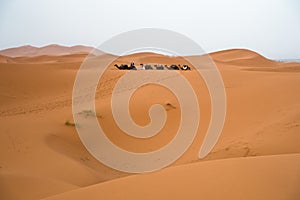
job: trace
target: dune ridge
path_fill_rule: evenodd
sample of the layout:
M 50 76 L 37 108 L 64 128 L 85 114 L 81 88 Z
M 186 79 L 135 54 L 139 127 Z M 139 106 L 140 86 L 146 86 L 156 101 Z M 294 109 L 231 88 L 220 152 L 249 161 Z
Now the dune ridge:
M 110 199 L 207 199 L 262 199 L 292 199 L 296 200 L 300 195 L 298 188 L 300 181 L 299 177 L 300 173 L 299 169 L 300 163 L 300 154 L 291 154 L 287 155 L 283 155 L 229 159 L 187 164 L 183 166 L 178 166 L 159 171 L 157 173 L 132 176 L 90 186 L 82 188 L 44 199 L 50 200 L 71 199 L 81 199 L 85 198 L 92 199 L 97 199 L 101 198 Z
M 86 195 L 92 199 L 106 195 L 107 199 L 122 195 L 127 198 L 156 198 L 160 199 L 169 197 L 180 198 L 188 197 L 192 198 L 255 199 L 281 199 L 299 199 L 299 193 L 296 187 L 299 183 L 300 123 L 300 82 L 299 63 L 287 63 L 271 61 L 254 52 L 239 49 L 218 52 L 210 54 L 219 69 L 223 79 L 227 96 L 227 116 L 222 134 L 217 144 L 209 155 L 203 160 L 198 160 L 198 153 L 209 122 L 210 112 L 210 102 L 206 87 L 201 78 L 193 70 L 181 72 L 191 83 L 199 95 L 201 112 L 201 126 L 193 143 L 181 158 L 169 167 L 161 171 L 145 175 L 133 175 L 114 170 L 104 165 L 91 156 L 82 144 L 73 125 L 71 104 L 73 84 L 78 70 L 86 54 L 57 55 L 14 58 L 0 56 L 0 199 L 37 199 L 49 197 L 56 199 L 79 198 Z M 109 97 L 116 82 L 126 71 L 117 70 L 112 64 L 106 72 L 106 77 L 100 80 L 96 95 L 96 110 L 99 123 L 115 134 L 108 135 L 114 142 L 133 151 L 141 152 L 160 147 L 170 140 L 171 136 L 163 133 L 171 132 L 177 128 L 172 122 L 178 122 L 180 106 L 172 94 L 159 87 L 151 85 L 146 86 L 133 96 L 130 105 L 130 110 L 136 123 L 143 125 L 149 123 L 148 109 L 154 102 L 163 105 L 167 112 L 169 120 L 159 136 L 152 139 L 150 146 L 127 137 L 114 125 L 109 112 Z M 116 63 L 136 61 L 136 63 L 181 63 L 183 58 L 169 57 L 151 53 L 143 53 L 117 58 Z M 108 59 L 109 55 L 103 55 L 94 59 Z M 190 189 L 182 187 L 190 182 Z M 142 187 L 151 185 L 149 191 Z M 139 192 L 135 193 L 134 187 L 139 187 Z M 140 97 L 147 94 L 147 100 Z M 173 197 L 168 191 L 174 191 Z
M 45 55 L 50 56 L 67 55 L 79 53 L 89 53 L 93 51 L 95 54 L 100 55 L 104 53 L 92 47 L 91 47 L 80 45 L 73 46 L 69 47 L 53 44 L 42 47 L 36 47 L 28 45 L 12 48 L 1 50 L 0 51 L 0 55 L 11 57 L 30 57 L 41 56 Z

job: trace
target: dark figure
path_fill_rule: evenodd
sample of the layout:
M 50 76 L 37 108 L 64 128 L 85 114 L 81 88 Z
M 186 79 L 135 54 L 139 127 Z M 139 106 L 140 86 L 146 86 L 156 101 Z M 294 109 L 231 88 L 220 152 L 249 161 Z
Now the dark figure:
M 141 63 L 140 66 L 142 70 L 145 70 L 144 64 Z
M 145 70 L 152 70 L 153 69 L 151 65 L 149 64 L 147 64 L 144 66 Z
M 121 64 L 119 67 L 116 63 L 114 66 L 118 68 L 120 70 L 137 70 L 135 66 L 129 66 L 126 64 Z
M 164 69 L 163 65 L 154 65 L 157 70 L 164 70 Z
M 119 66 L 117 64 L 113 65 L 118 68 L 120 70 L 128 70 L 129 69 L 128 65 L 124 64 L 126 65 L 122 64 Z
M 170 70 L 179 70 L 179 67 L 176 65 L 173 64 L 169 67 L 166 66 L 167 69 Z
M 182 65 L 184 66 L 180 68 L 183 70 L 191 70 L 189 66 L 187 65 Z
M 132 61 L 130 65 L 130 68 L 128 69 L 133 70 L 137 70 L 137 68 L 135 66 L 134 62 Z

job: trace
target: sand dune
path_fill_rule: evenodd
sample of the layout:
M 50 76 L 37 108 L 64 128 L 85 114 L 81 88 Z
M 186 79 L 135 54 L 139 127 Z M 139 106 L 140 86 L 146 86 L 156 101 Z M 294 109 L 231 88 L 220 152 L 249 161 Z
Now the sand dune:
M 300 195 L 299 187 L 300 181 L 300 173 L 299 169 L 300 163 L 300 154 L 293 154 L 289 155 L 272 156 L 249 158 L 242 158 L 221 160 L 195 163 L 166 169 L 156 173 L 132 176 L 112 181 L 83 188 L 45 199 L 53 200 L 70 199 L 97 199 L 101 198 L 108 199 L 213 199 L 255 199 L 259 200 L 270 199 L 298 199 Z
M 12 58 L 5 56 L 0 55 L 0 63 L 8 63 L 13 62 L 12 59 Z
M 90 53 L 90 52 L 95 50 L 95 54 L 99 55 L 103 54 L 102 52 L 91 47 L 79 45 L 70 47 L 62 46 L 53 44 L 48 46 L 40 47 L 40 48 L 28 45 L 23 46 L 19 47 L 2 50 L 0 51 L 0 55 L 2 55 L 10 57 L 30 57 L 46 55 L 49 56 L 66 55 L 80 53 Z
M 89 53 L 75 53 L 77 54 L 63 55 L 59 56 L 55 55 L 49 56 L 50 55 L 45 55 L 30 57 L 20 57 L 10 58 L 10 63 L 18 63 L 25 64 L 27 63 L 32 64 L 36 64 L 55 63 L 69 63 L 71 62 L 76 63 L 81 62 L 85 59 L 88 54 Z
M 161 171 L 145 175 L 133 175 L 117 171 L 105 166 L 92 157 L 82 144 L 72 123 L 71 99 L 73 85 L 77 71 L 86 54 L 76 54 L 59 56 L 48 55 L 31 57 L 13 58 L 1 56 L 0 73 L 0 199 L 38 199 L 53 196 L 53 199 L 78 199 L 85 195 L 91 199 L 105 197 L 110 199 L 122 196 L 126 199 L 169 198 L 180 199 L 184 198 L 225 199 L 299 199 L 298 187 L 300 178 L 300 134 L 300 82 L 299 63 L 280 63 L 269 60 L 254 52 L 240 49 L 217 52 L 211 55 L 221 72 L 224 82 L 227 95 L 227 115 L 223 132 L 217 144 L 209 155 L 203 160 L 198 160 L 198 152 L 206 132 L 210 117 L 210 101 L 207 89 L 201 77 L 193 71 L 179 72 L 190 81 L 200 100 L 201 122 L 195 141 L 184 155 L 171 166 Z M 147 142 L 133 139 L 121 132 L 113 121 L 109 105 L 112 89 L 118 80 L 126 71 L 117 70 L 112 64 L 106 72 L 106 76 L 100 80 L 96 98 L 96 107 L 99 123 L 113 134 L 107 134 L 113 142 L 124 148 L 138 152 L 147 152 L 165 145 L 174 135 L 166 134 L 177 129 L 180 106 L 174 95 L 164 88 L 153 85 L 147 85 L 134 94 L 130 103 L 130 110 L 133 118 L 140 126 L 149 123 L 148 109 L 154 102 L 163 105 L 167 111 L 168 120 L 162 132 Z M 135 61 L 136 64 L 147 63 L 176 64 L 186 62 L 183 58 L 173 58 L 151 53 L 142 53 L 119 58 L 114 62 L 121 63 Z M 113 55 L 103 55 L 94 59 L 105 60 Z
M 255 52 L 249 50 L 239 49 L 235 49 L 231 50 L 227 50 L 210 54 L 211 56 L 217 63 L 240 67 L 252 67 L 256 68 L 269 67 L 275 66 L 280 63 L 278 63 L 272 60 L 270 60 Z
M 259 54 L 253 51 L 244 49 L 228 49 L 230 50 L 225 50 L 217 52 L 211 53 L 210 55 L 214 60 L 215 61 L 226 62 L 239 60 L 252 59 L 256 60 L 258 59 L 262 59 L 267 60 L 266 58 Z
M 251 71 L 263 71 L 282 72 L 286 72 L 290 71 L 292 72 L 296 72 L 300 71 L 299 64 L 299 62 L 277 62 L 273 60 L 268 59 L 257 53 L 249 50 L 241 49 L 229 49 L 231 50 L 226 50 L 218 52 L 211 53 L 210 55 L 213 60 L 217 63 L 219 67 L 225 66 L 228 67 L 228 66 L 240 68 L 241 66 L 244 69 Z

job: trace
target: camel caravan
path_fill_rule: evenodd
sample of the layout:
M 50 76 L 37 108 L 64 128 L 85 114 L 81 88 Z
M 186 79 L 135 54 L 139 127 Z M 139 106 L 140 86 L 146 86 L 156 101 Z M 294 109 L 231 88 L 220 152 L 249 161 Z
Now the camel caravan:
M 158 64 L 154 64 L 153 66 L 150 64 L 140 64 L 140 70 L 174 70 L 191 70 L 189 66 L 187 65 L 183 65 L 181 66 L 180 64 L 178 65 L 173 64 L 169 66 L 167 65 Z M 120 70 L 138 70 L 137 66 L 136 68 L 134 61 L 133 63 L 132 61 L 130 65 L 125 64 L 121 64 L 120 66 L 116 64 L 114 66 Z

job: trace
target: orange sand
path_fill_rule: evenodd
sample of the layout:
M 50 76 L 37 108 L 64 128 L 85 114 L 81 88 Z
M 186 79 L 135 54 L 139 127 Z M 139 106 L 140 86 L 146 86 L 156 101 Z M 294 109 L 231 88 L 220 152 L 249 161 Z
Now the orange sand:
M 42 198 L 59 199 L 198 199 L 299 199 L 300 169 L 300 63 L 279 63 L 267 59 L 256 53 L 246 50 L 238 49 L 218 52 L 211 54 L 221 72 L 224 82 L 227 95 L 227 115 L 223 132 L 217 144 L 209 155 L 204 160 L 198 160 L 198 152 L 203 140 L 210 118 L 209 100 L 206 87 L 200 77 L 194 71 L 180 72 L 194 84 L 200 82 L 200 86 L 195 89 L 201 97 L 201 124 L 195 141 L 184 155 L 172 165 L 160 171 L 141 175 L 132 175 L 116 171 L 100 163 L 89 154 L 79 139 L 74 126 L 65 126 L 66 121 L 72 122 L 71 99 L 73 85 L 77 71 L 86 54 L 78 52 L 70 55 L 43 55 L 15 58 L 0 56 L 0 199 L 38 199 Z M 136 152 L 144 152 L 163 146 L 174 136 L 163 134 L 177 129 L 179 106 L 175 98 L 163 88 L 151 85 L 145 87 L 136 93 L 131 100 L 130 110 L 136 123 L 144 125 L 150 121 L 146 111 L 154 103 L 160 103 L 166 108 L 168 115 L 166 126 L 159 135 L 151 139 L 150 143 L 125 136 L 114 124 L 109 109 L 109 99 L 112 88 L 119 77 L 126 72 L 110 67 L 106 73 L 107 77 L 100 81 L 100 86 L 96 98 L 96 108 L 100 124 L 113 133 L 107 136 L 115 143 Z M 157 62 L 165 63 L 174 62 L 182 62 L 181 58 L 167 58 L 158 54 L 142 53 L 118 59 L 120 63 L 134 59 L 136 63 Z M 141 94 L 148 95 L 147 102 L 140 98 Z M 166 103 L 170 103 L 175 107 L 169 107 Z

